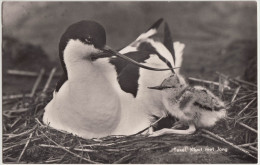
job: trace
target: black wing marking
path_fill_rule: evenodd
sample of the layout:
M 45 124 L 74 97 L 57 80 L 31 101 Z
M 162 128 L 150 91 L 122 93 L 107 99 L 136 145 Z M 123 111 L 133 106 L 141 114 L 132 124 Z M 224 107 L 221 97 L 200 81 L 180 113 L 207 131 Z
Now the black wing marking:
M 197 106 L 202 109 L 210 111 L 212 111 L 214 110 L 210 107 L 206 105 L 203 105 L 198 102 L 194 102 L 193 105 L 196 106 Z
M 122 90 L 128 93 L 132 93 L 134 97 L 136 97 L 138 89 L 138 85 L 139 73 L 140 68 L 118 57 L 116 57 L 110 59 L 110 63 L 114 65 L 117 73 L 118 79 L 119 84 Z M 146 61 L 152 54 L 158 56 L 160 60 L 164 62 L 168 67 L 172 68 L 172 66 L 170 62 L 156 51 L 156 49 L 149 43 L 144 41 L 137 47 L 138 51 L 126 53 L 125 55 L 134 60 L 140 63 L 145 63 L 145 59 Z M 173 69 L 172 72 L 174 73 Z
M 194 102 L 194 104 L 192 105 L 197 106 L 204 110 L 211 111 L 220 111 L 220 110 L 225 108 L 222 106 L 216 106 L 210 107 L 206 105 L 202 105 L 202 104 L 198 102 Z
M 63 74 L 60 78 L 58 82 L 57 81 L 55 91 L 58 92 L 61 87 L 68 79 L 67 75 L 63 73 Z
M 152 29 L 156 29 L 157 30 L 163 21 L 163 18 L 161 18 L 157 20 L 146 32 Z
M 165 63 L 166 63 L 166 65 L 170 68 L 173 68 L 170 62 L 164 57 L 156 51 L 156 50 L 150 43 L 146 42 L 142 42 L 138 47 L 137 49 L 141 51 L 146 51 L 151 53 L 152 54 L 156 54 L 159 58 L 161 60 Z M 174 72 L 174 70 L 172 69 L 173 74 Z
M 117 73 L 117 78 L 120 86 L 122 90 L 128 93 L 130 93 L 135 97 L 136 97 L 138 88 L 139 70 L 141 69 L 137 66 L 132 64 L 125 60 L 118 57 L 114 58 L 112 58 L 110 59 L 110 63 L 114 65 Z M 134 52 L 130 52 L 123 55 L 125 55 L 134 60 L 140 63 L 145 63 L 145 59 L 146 61 L 150 56 L 150 52 L 144 51 L 138 51 Z
M 174 65 L 176 60 L 175 56 L 175 52 L 173 46 L 173 41 L 171 35 L 171 33 L 169 27 L 167 23 L 165 23 L 164 34 L 164 42 L 163 42 L 166 48 L 169 50 L 173 57 L 174 63 Z
M 146 59 L 147 60 L 150 56 L 150 52 L 146 51 L 136 51 L 134 52 L 130 52 L 123 54 L 126 56 L 127 56 L 132 59 L 140 63 L 144 63 Z M 131 64 L 131 63 L 119 57 L 113 57 L 115 58 L 110 58 L 110 63 L 114 65 L 116 68 L 116 70 L 118 74 L 118 76 L 124 67 L 125 67 L 129 64 Z
M 121 89 L 123 89 L 125 92 L 133 94 L 134 98 L 135 97 L 137 96 L 138 86 L 138 80 L 140 75 L 139 72 L 139 67 L 136 66 L 131 64 L 128 64 L 120 73 L 118 77 L 118 81 L 120 85 Z
M 150 30 L 153 29 L 157 31 L 159 27 L 163 21 L 163 18 L 161 18 L 155 22 L 150 28 L 147 29 L 149 30 L 147 30 L 138 36 L 137 38 L 142 35 L 146 33 Z M 117 50 L 119 51 L 132 44 L 134 42 L 130 43 L 130 44 L 119 49 Z M 153 37 L 151 36 L 150 36 L 148 37 Z

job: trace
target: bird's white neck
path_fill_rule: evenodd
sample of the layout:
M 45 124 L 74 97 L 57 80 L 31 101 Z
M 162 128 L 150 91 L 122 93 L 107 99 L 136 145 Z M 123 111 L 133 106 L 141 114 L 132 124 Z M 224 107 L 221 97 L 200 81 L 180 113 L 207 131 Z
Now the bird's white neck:
M 98 74 L 94 69 L 91 62 L 86 60 L 81 60 L 83 61 L 77 61 L 69 63 L 66 63 L 68 76 L 68 80 L 71 82 L 76 81 L 80 81 L 84 80 L 89 81 L 87 80 L 93 78 L 97 78 L 95 77 L 99 75 Z M 91 78 L 90 77 L 91 75 Z
M 87 45 L 78 40 L 70 40 L 67 45 L 63 53 L 63 56 L 66 67 L 68 74 L 68 79 L 71 81 L 83 79 L 86 79 L 90 74 L 93 78 L 93 73 L 95 73 L 94 68 L 90 59 L 91 54 L 99 53 L 101 51 L 97 49 L 92 45 Z

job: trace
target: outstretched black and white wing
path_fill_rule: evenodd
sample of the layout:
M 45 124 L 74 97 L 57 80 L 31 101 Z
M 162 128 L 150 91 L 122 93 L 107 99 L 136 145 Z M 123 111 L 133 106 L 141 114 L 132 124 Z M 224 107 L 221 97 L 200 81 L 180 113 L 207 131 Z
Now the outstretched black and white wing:
M 170 68 L 175 66 L 175 59 L 176 61 L 171 35 L 168 24 L 165 22 L 164 35 L 164 42 L 157 41 L 152 38 L 158 31 L 158 29 L 164 19 L 160 19 L 154 23 L 148 30 L 137 37 L 137 39 L 124 48 L 119 51 L 121 53 L 131 58 L 140 63 L 147 64 L 151 66 L 160 68 L 161 67 L 166 67 Z M 157 84 L 165 78 L 171 74 L 175 74 L 175 70 L 169 71 L 157 72 L 145 70 L 134 65 L 119 58 L 115 57 L 116 58 L 111 58 L 110 63 L 114 65 L 116 69 L 117 73 L 118 79 L 119 84 L 122 90 L 128 93 L 130 93 L 135 97 L 136 97 L 141 88 L 146 88 L 149 86 Z

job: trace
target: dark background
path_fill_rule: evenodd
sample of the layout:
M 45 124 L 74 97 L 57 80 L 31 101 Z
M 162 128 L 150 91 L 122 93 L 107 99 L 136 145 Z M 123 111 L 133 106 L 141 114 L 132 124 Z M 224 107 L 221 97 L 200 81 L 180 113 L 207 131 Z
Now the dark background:
M 2 20 L 3 24 L 3 61 L 4 69 L 13 69 L 24 60 L 30 61 L 19 68 L 24 70 L 39 71 L 40 67 L 50 67 L 59 64 L 58 53 L 58 44 L 60 36 L 69 25 L 75 22 L 86 19 L 97 21 L 105 27 L 107 34 L 107 44 L 116 49 L 126 45 L 132 41 L 158 19 L 162 17 L 169 23 L 172 35 L 174 41 L 180 41 L 186 45 L 184 52 L 184 59 L 181 71 L 185 76 L 189 76 L 217 81 L 216 71 L 222 72 L 230 76 L 244 78 L 244 71 L 252 65 L 248 61 L 253 58 L 256 63 L 257 23 L 257 5 L 255 1 L 247 2 L 236 1 L 232 2 L 3 2 Z M 10 38 L 22 44 L 28 44 L 24 51 L 12 47 L 12 42 L 8 45 Z M 43 60 L 39 60 L 41 54 L 46 54 L 50 62 Z M 34 59 L 40 61 L 39 64 L 29 59 Z M 256 78 L 256 64 L 255 63 L 254 74 Z M 4 86 L 10 84 L 9 80 L 6 84 L 4 80 Z M 10 53 L 10 49 L 17 50 Z M 30 66 L 34 64 L 37 64 L 36 67 Z M 4 74 L 3 80 L 7 79 Z M 31 50 L 36 47 L 35 52 Z M 21 52 L 26 55 L 21 56 Z

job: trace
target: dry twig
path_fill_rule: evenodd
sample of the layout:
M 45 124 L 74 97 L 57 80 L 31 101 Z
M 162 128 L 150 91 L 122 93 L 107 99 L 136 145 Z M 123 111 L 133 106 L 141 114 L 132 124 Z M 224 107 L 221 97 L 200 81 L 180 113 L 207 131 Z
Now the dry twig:
M 115 164 L 121 164 L 125 163 L 131 159 L 132 157 L 133 159 L 133 156 L 137 153 L 135 152 L 128 154 L 124 156 L 118 160 L 112 163 Z
M 257 130 L 256 130 L 253 128 L 243 123 L 239 122 L 237 123 L 242 126 L 243 126 L 243 127 L 248 129 L 256 133 L 257 134 L 258 133 Z
M 13 128 L 14 125 L 18 123 L 21 119 L 21 116 L 17 118 L 10 126 L 10 128 Z
M 29 110 L 29 108 L 20 108 L 22 109 L 12 110 L 4 110 L 4 112 L 13 113 L 21 113 L 25 112 Z
M 41 69 L 40 73 L 37 78 L 34 85 L 30 94 L 30 97 L 33 97 L 42 79 L 43 75 L 45 72 L 45 70 L 43 69 Z
M 254 99 L 249 102 L 238 114 L 238 116 L 246 110 L 256 99 L 255 97 Z
M 26 131 L 19 134 L 3 134 L 3 136 L 8 136 L 8 140 L 13 139 L 11 138 L 16 138 L 17 137 L 26 135 L 34 131 L 37 127 L 37 125 L 35 125 L 32 129 L 28 130 L 26 130 Z
M 219 140 L 227 144 L 240 151 L 253 158 L 257 159 L 258 158 L 254 156 L 247 151 L 240 147 L 232 143 L 217 135 L 207 130 L 203 129 L 202 130 L 203 132 L 210 135 Z
M 4 100 L 13 99 L 17 99 L 25 97 L 29 97 L 32 95 L 28 94 L 16 94 L 12 95 L 4 96 L 1 98 Z
M 156 124 L 162 119 L 166 116 L 162 116 L 162 117 L 158 119 L 158 120 L 153 123 L 148 127 L 142 130 L 135 134 L 129 136 L 134 136 L 142 133 L 150 128 Z
M 236 102 L 240 101 L 250 96 L 257 94 L 256 90 L 255 92 L 249 94 L 241 97 L 225 105 L 227 106 L 231 105 Z
M 241 86 L 240 86 L 238 87 L 237 87 L 235 91 L 233 96 L 232 97 L 231 102 L 233 102 L 237 96 L 239 91 L 241 88 Z
M 61 158 L 57 159 L 54 159 L 45 161 L 45 163 L 53 163 L 57 162 L 61 160 Z
M 35 120 L 40 126 L 44 127 L 44 125 L 40 122 L 38 118 L 35 118 Z
M 31 133 L 28 140 L 25 145 L 17 161 L 17 163 L 19 163 L 28 145 L 32 137 L 33 133 Z
M 221 141 L 217 139 L 205 134 L 202 134 L 200 135 L 206 138 L 214 141 L 218 143 L 223 143 Z
M 249 147 L 249 148 L 257 152 L 258 152 L 258 149 L 256 147 L 250 146 Z
M 50 148 L 61 149 L 68 149 L 69 151 L 70 147 L 56 146 L 53 145 L 39 144 L 40 147 Z M 89 152 L 98 152 L 95 150 L 88 149 L 84 149 L 82 148 L 83 149 L 78 148 L 74 148 L 72 149 L 76 151 Z M 61 148 L 62 147 L 64 148 Z
M 224 74 L 217 71 L 216 74 L 220 75 L 218 76 L 223 76 L 225 78 L 229 81 L 233 83 L 238 86 L 240 86 L 244 89 L 249 90 L 251 90 L 246 87 L 244 86 L 241 86 L 239 83 L 228 76 Z
M 43 89 L 42 93 L 45 93 L 47 90 L 54 75 L 56 71 L 56 68 L 53 68 L 51 71 L 51 72 L 47 81 Z
M 98 162 L 96 162 L 83 157 L 79 155 L 74 153 L 60 145 L 47 136 L 46 134 L 41 131 L 40 131 L 43 135 L 53 143 L 60 148 L 73 155 L 86 161 L 90 163 L 96 164 L 98 163 L 101 164 Z
M 8 151 L 6 150 L 12 149 L 16 147 L 18 147 L 25 144 L 27 142 L 25 141 L 20 143 L 4 148 L 3 147 L 3 151 Z M 42 139 L 40 138 L 36 138 L 34 139 L 29 140 L 32 142 Z
M 21 70 L 9 69 L 8 71 L 7 69 L 7 74 L 21 76 L 36 77 L 38 76 L 38 73 L 37 72 L 25 71 Z M 61 73 L 56 73 L 58 74 L 54 74 L 54 77 L 60 77 L 61 75 Z M 45 76 L 49 76 L 46 74 L 42 75 Z
M 13 75 L 26 76 L 35 77 L 39 74 L 36 72 L 27 71 L 17 70 L 9 69 L 8 71 L 7 69 L 7 74 Z
M 253 142 L 255 143 L 249 143 L 238 145 L 240 147 L 246 147 L 258 144 L 258 142 Z
M 237 85 L 238 87 L 239 85 L 239 83 L 238 83 L 230 78 L 230 77 L 224 74 L 217 71 L 216 70 L 216 74 L 226 79 L 227 80 L 228 80 L 233 83 Z
M 217 86 L 220 86 L 220 84 L 216 82 L 205 80 L 195 78 L 191 77 L 187 78 L 192 81 L 203 83 L 209 84 L 213 84 Z M 228 85 L 224 85 L 224 88 L 231 89 Z
M 250 86 L 257 87 L 257 85 L 250 82 L 247 82 L 247 81 L 235 78 L 235 80 L 239 82 Z

